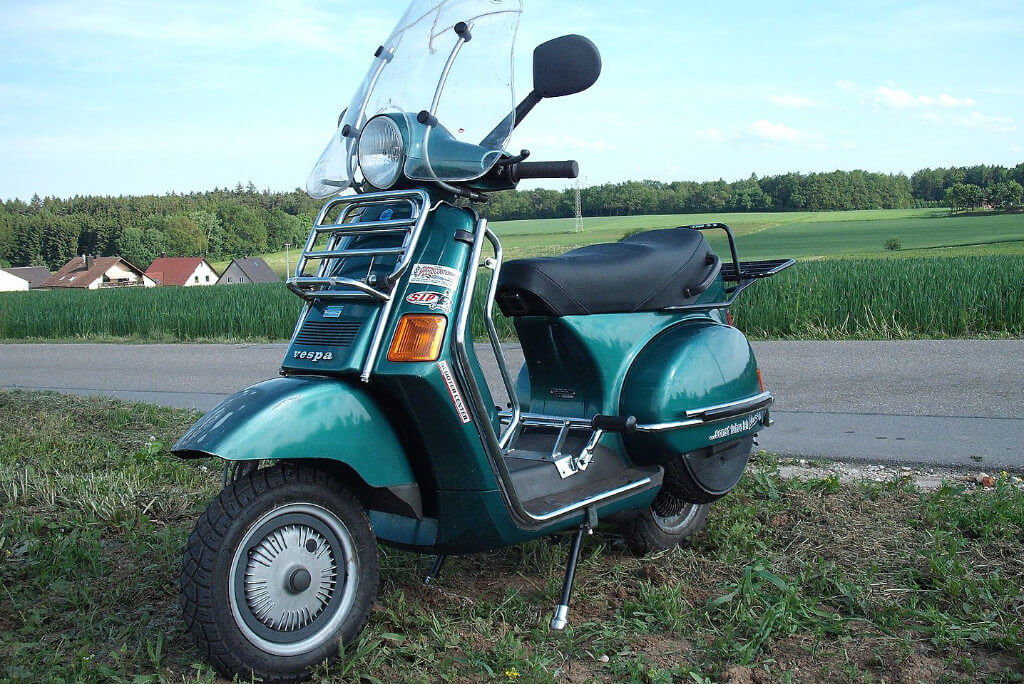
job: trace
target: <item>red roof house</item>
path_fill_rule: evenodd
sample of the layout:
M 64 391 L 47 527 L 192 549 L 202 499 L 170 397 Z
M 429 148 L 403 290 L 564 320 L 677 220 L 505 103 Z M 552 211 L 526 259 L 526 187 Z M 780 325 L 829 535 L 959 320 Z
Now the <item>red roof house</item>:
M 209 263 L 202 257 L 181 258 L 161 257 L 153 261 L 146 271 L 146 275 L 161 285 L 182 286 L 198 286 L 213 285 L 217 283 L 218 276 Z
M 73 258 L 63 266 L 44 283 L 45 288 L 71 288 L 94 289 L 133 286 L 155 287 L 156 283 L 139 269 L 120 257 L 102 257 L 81 256 Z

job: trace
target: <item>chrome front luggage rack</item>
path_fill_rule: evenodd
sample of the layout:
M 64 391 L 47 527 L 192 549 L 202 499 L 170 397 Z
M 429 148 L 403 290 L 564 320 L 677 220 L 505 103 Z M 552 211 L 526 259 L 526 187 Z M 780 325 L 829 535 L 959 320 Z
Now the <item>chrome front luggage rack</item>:
M 430 198 L 426 191 L 415 189 L 337 197 L 325 203 L 316 217 L 311 232 L 297 263 L 294 275 L 287 280 L 287 287 L 306 302 L 293 333 L 293 341 L 302 328 L 312 305 L 318 301 L 371 301 L 383 305 L 377 318 L 360 376 L 363 382 L 368 382 L 381 345 L 385 327 L 394 303 L 393 286 L 408 268 L 430 210 Z M 333 275 L 341 261 L 347 259 L 366 259 L 368 264 L 365 276 L 358 278 Z M 405 218 L 384 218 L 368 221 L 359 220 L 368 208 L 386 207 L 381 215 L 403 204 L 409 207 L 409 216 Z M 368 236 L 401 236 L 397 246 L 370 248 L 350 246 L 355 239 Z M 394 268 L 386 275 L 372 272 L 377 258 L 395 259 Z M 306 270 L 311 261 L 319 262 L 314 275 L 306 275 Z
M 305 301 L 330 300 L 371 299 L 386 302 L 391 302 L 391 288 L 407 269 L 417 244 L 430 207 L 429 197 L 424 190 L 403 190 L 390 192 L 370 193 L 333 198 L 323 206 L 317 216 L 304 248 L 297 262 L 294 275 L 287 280 L 287 287 Z M 367 208 L 406 203 L 410 208 L 409 217 L 360 222 L 359 217 Z M 369 258 L 370 268 L 362 279 L 329 275 L 339 260 L 347 258 Z M 402 235 L 400 246 L 375 248 L 348 248 L 348 244 L 357 236 Z M 374 260 L 379 257 L 396 257 L 395 267 L 390 274 L 380 278 L 371 273 Z M 305 275 L 311 261 L 319 261 L 315 275 Z M 327 223 L 328 217 L 338 210 L 336 218 Z M 318 248 L 318 243 L 325 240 L 326 244 Z

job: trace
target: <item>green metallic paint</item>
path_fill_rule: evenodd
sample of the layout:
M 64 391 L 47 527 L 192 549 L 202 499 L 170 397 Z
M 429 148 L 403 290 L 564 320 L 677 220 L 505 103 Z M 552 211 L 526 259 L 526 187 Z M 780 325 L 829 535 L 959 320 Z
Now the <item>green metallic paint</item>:
M 619 409 L 622 415 L 634 415 L 641 424 L 662 423 L 684 420 L 686 411 L 740 400 L 760 393 L 756 359 L 747 340 L 738 329 L 706 320 L 688 322 L 665 331 L 652 340 L 636 358 L 623 385 Z M 660 464 L 681 453 L 707 447 L 716 441 L 712 436 L 718 428 L 742 421 L 742 415 L 727 420 L 657 434 L 635 433 L 625 439 L 630 459 L 642 464 Z M 730 434 L 731 438 L 759 430 L 762 424 L 757 423 L 753 427 Z
M 441 124 L 431 130 L 429 145 L 430 172 L 425 160 L 423 141 L 427 128 L 417 120 L 417 112 L 381 114 L 396 122 L 405 143 L 406 160 L 401 181 L 392 187 L 420 184 L 423 180 L 412 180 L 409 175 L 422 179 L 434 177 L 441 178 L 481 178 L 501 156 L 502 152 L 488 149 L 476 144 L 458 140 Z
M 332 458 L 349 466 L 371 487 L 419 486 L 427 516 L 419 519 L 392 512 L 370 511 L 377 536 L 385 543 L 422 552 L 453 554 L 488 550 L 515 544 L 579 525 L 582 512 L 535 530 L 523 530 L 512 521 L 488 463 L 475 424 L 461 422 L 437 363 L 397 363 L 386 360 L 388 349 L 400 316 L 409 313 L 443 313 L 449 318 L 440 359 L 455 370 L 450 348 L 458 302 L 464 297 L 471 247 L 456 237 L 456 231 L 475 232 L 474 212 L 454 206 L 432 189 L 432 201 L 439 202 L 427 218 L 411 267 L 394 286 L 395 302 L 369 386 L 357 380 L 381 305 L 344 303 L 340 320 L 359 323 L 353 343 L 332 350 L 333 359 L 313 361 L 295 354 L 319 349 L 293 343 L 283 364 L 290 377 L 267 381 L 235 394 L 202 418 L 172 449 L 181 456 L 215 455 L 228 460 Z M 687 408 L 749 396 L 756 365 L 741 333 L 722 324 L 723 312 L 685 314 L 649 312 L 552 318 L 522 317 L 515 321 L 528 363 L 517 385 L 522 402 L 533 412 L 566 415 L 618 414 L 625 405 L 643 422 L 675 419 Z M 452 310 L 433 309 L 406 300 L 413 291 L 443 292 L 440 286 L 409 282 L 414 264 L 441 265 L 461 272 L 461 279 L 450 293 Z M 658 489 L 649 489 L 598 507 L 600 517 L 649 505 Z M 663 444 L 635 444 L 632 436 L 628 452 L 632 460 L 646 464 Z M 670 449 L 707 439 L 707 435 L 672 434 Z M 621 454 L 627 451 L 619 434 L 605 434 L 601 443 Z M 325 320 L 325 305 L 312 304 L 306 320 Z M 701 299 L 719 300 L 723 289 L 720 279 Z M 387 414 L 404 417 L 401 442 Z M 483 376 L 472 345 L 468 347 L 471 367 L 478 378 Z M 487 416 L 496 430 L 499 426 L 496 409 Z M 495 405 L 484 384 L 485 406 Z
M 342 380 L 316 376 L 303 376 L 267 380 L 232 395 L 206 414 L 172 447 L 172 453 L 184 457 L 216 456 L 229 461 L 261 460 L 332 459 L 352 467 L 370 487 L 390 487 L 417 483 L 404 450 L 388 419 L 375 400 L 363 386 Z
M 453 305 L 462 299 L 469 267 L 470 245 L 454 238 L 457 231 L 473 232 L 476 218 L 471 211 L 443 203 L 433 211 L 424 228 L 419 247 L 408 272 L 396 284 L 394 314 L 384 334 L 385 343 L 374 369 L 373 380 L 405 406 L 412 431 L 419 435 L 424 453 L 411 456 L 428 462 L 434 479 L 433 485 L 442 490 L 469 491 L 496 489 L 497 483 L 488 465 L 475 425 L 461 422 L 437 363 L 446 362 L 454 375 L 456 365 L 451 356 L 451 344 L 457 310 L 454 306 L 447 313 L 448 323 L 438 362 L 395 363 L 387 359 L 386 348 L 393 336 L 401 315 L 412 313 L 439 313 L 425 306 L 408 302 L 407 297 L 416 291 L 442 292 L 444 288 L 436 285 L 410 282 L 414 264 L 440 265 L 459 271 L 462 279 L 450 294 Z M 484 377 L 470 346 L 471 362 L 478 377 Z M 493 406 L 493 400 L 485 386 L 481 388 L 488 406 Z M 490 417 L 493 426 L 497 427 L 497 415 L 494 411 Z M 469 401 L 463 393 L 462 400 Z
M 370 512 L 376 535 L 383 543 L 417 552 L 456 555 L 488 551 L 540 538 L 562 530 L 578 527 L 583 521 L 584 513 L 567 517 L 541 529 L 527 531 L 513 525 L 499 490 L 460 491 L 437 491 L 439 518 L 418 520 L 393 514 Z M 657 489 L 650 489 L 597 507 L 599 520 L 623 511 L 649 506 L 657 493 Z

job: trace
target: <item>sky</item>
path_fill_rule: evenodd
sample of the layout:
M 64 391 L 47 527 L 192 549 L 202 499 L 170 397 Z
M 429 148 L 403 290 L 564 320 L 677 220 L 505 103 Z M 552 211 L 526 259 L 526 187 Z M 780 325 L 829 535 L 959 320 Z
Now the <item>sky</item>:
M 529 91 L 531 48 L 554 36 L 576 32 L 592 38 L 603 54 L 603 73 L 596 85 L 582 94 L 542 102 L 515 132 L 510 149 L 530 148 L 534 159 L 578 159 L 585 185 L 626 180 L 731 180 L 794 171 L 865 170 L 911 173 L 919 168 L 984 163 L 1014 166 L 1024 158 L 1024 2 L 1000 1 L 714 2 L 575 0 L 525 0 L 516 54 L 516 97 Z M 408 5 L 404 0 L 309 0 L 226 2 L 114 0 L 0 0 L 0 198 L 185 192 L 252 182 L 260 189 L 289 190 L 303 185 L 370 62 L 371 56 Z

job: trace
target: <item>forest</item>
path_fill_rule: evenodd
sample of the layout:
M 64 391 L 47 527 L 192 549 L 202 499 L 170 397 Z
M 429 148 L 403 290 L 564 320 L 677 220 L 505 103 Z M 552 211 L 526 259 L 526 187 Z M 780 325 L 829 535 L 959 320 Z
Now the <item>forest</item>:
M 143 269 L 157 256 L 206 256 L 215 260 L 281 250 L 285 243 L 303 244 L 320 204 L 298 189 L 288 192 L 259 191 L 251 182 L 247 186 L 184 194 L 58 198 L 33 196 L 29 201 L 14 199 L 0 203 L 0 267 L 44 264 L 54 270 L 76 254 L 119 255 Z M 947 206 L 953 211 L 970 211 L 981 206 L 1004 210 L 1019 209 L 1024 193 L 1024 165 L 1012 167 L 983 165 L 919 170 L 910 176 L 853 171 L 751 177 L 738 181 L 678 182 L 632 181 L 587 187 L 581 190 L 582 214 L 588 216 L 811 210 L 894 209 L 927 206 Z M 483 211 L 492 220 L 566 218 L 575 215 L 575 189 L 561 191 L 542 189 L 496 193 Z

